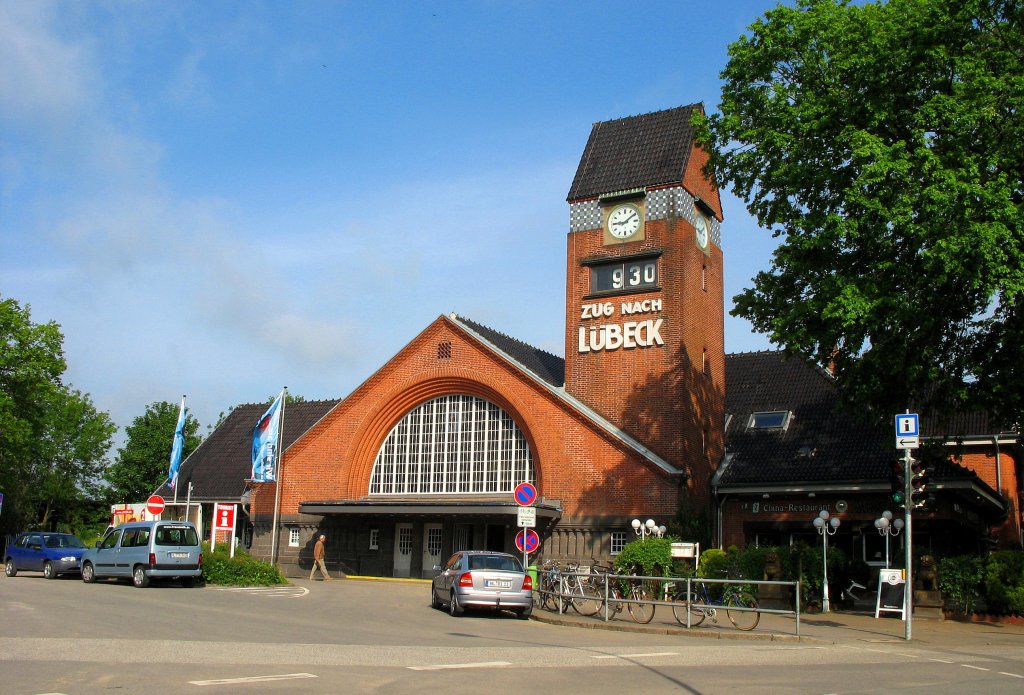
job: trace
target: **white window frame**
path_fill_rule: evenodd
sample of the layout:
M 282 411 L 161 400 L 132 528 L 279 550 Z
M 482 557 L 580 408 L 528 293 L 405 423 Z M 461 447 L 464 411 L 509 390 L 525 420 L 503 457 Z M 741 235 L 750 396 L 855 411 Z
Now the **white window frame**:
M 629 540 L 628 539 L 626 531 L 611 531 L 610 536 L 610 554 L 613 556 L 620 554 Z
M 786 430 L 792 418 L 792 412 L 787 410 L 783 411 L 761 411 L 751 413 L 747 425 L 747 430 Z M 780 425 L 759 425 L 757 422 L 759 416 L 778 416 L 782 415 L 782 421 Z
M 300 543 L 300 528 L 292 526 L 294 527 L 289 527 L 289 547 L 299 547 Z
M 369 549 L 374 550 L 379 550 L 379 529 L 375 528 L 370 529 L 369 544 Z
M 368 491 L 370 495 L 389 496 L 393 495 L 410 496 L 437 494 L 454 495 L 470 495 L 492 493 L 511 493 L 520 482 L 534 482 L 534 466 L 528 440 L 510 415 L 489 401 L 468 394 L 447 394 L 422 403 L 411 410 L 394 426 L 382 443 L 375 460 Z

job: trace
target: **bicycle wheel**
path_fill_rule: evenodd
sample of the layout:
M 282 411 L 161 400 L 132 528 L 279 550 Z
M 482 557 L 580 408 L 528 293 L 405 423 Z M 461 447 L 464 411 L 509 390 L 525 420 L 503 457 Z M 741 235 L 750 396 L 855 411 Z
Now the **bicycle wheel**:
M 542 609 L 553 611 L 557 609 L 557 597 L 552 592 L 556 591 L 557 582 L 553 580 L 552 572 L 548 571 L 543 574 L 541 582 L 540 601 Z
M 635 622 L 642 624 L 650 623 L 653 618 L 656 608 L 653 604 L 647 603 L 640 603 L 630 602 L 628 605 L 628 611 Z M 644 584 L 636 584 L 632 589 L 629 596 L 631 601 L 649 601 L 654 598 L 651 592 Z
M 752 595 L 746 592 L 737 592 L 730 596 L 727 602 L 727 613 L 730 620 L 737 629 L 744 631 L 748 631 L 754 629 L 759 622 L 760 614 L 757 610 L 730 610 L 730 607 L 739 607 L 753 609 L 759 608 L 757 602 Z
M 675 603 L 672 607 L 674 617 L 681 625 L 686 625 L 687 604 L 689 604 L 690 614 L 690 624 L 692 628 L 698 626 L 706 619 L 705 601 L 697 592 L 691 592 L 687 598 L 681 596 L 675 599 Z
M 587 616 L 593 616 L 600 610 L 603 602 L 603 593 L 588 581 L 582 581 L 573 589 L 574 596 L 572 600 L 573 607 L 580 615 Z

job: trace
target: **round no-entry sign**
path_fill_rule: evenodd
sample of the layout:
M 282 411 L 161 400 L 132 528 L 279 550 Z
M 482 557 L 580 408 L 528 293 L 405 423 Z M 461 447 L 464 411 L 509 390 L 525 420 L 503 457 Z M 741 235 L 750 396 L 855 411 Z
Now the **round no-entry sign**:
M 538 534 L 531 529 L 525 529 L 517 534 L 515 540 L 516 546 L 521 552 L 532 553 L 538 550 L 540 546 L 540 539 Z
M 515 501 L 521 506 L 528 506 L 533 505 L 537 498 L 537 491 L 534 485 L 528 482 L 522 482 L 515 488 L 514 495 Z
M 147 512 L 153 515 L 159 515 L 164 511 L 165 505 L 164 499 L 159 495 L 151 495 L 147 501 Z

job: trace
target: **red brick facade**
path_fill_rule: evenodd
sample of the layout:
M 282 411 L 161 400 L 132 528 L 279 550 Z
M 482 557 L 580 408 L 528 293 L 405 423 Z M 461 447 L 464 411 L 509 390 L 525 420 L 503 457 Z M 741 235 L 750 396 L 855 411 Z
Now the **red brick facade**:
M 669 475 L 591 424 L 561 400 L 487 350 L 448 318 L 440 317 L 286 452 L 282 476 L 281 515 L 298 515 L 301 502 L 312 500 L 365 498 L 368 494 L 370 475 L 380 444 L 394 425 L 415 406 L 434 397 L 451 393 L 474 395 L 491 402 L 510 414 L 526 435 L 532 450 L 538 491 L 543 500 L 559 500 L 565 520 L 596 516 L 672 515 L 677 503 Z M 253 498 L 252 509 L 255 516 L 272 513 L 274 484 L 264 485 Z M 438 343 L 451 343 L 451 358 L 438 358 Z

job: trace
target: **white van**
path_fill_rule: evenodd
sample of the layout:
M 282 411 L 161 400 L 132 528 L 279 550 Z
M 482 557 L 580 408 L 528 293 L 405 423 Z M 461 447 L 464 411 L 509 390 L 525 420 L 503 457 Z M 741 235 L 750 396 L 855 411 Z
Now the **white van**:
M 123 524 L 112 529 L 92 548 L 86 551 L 82 558 L 82 580 L 90 584 L 100 578 L 130 578 L 136 587 L 147 587 L 151 578 L 179 578 L 182 586 L 191 587 L 201 574 L 202 549 L 196 528 L 192 523 L 180 521 L 143 521 Z

